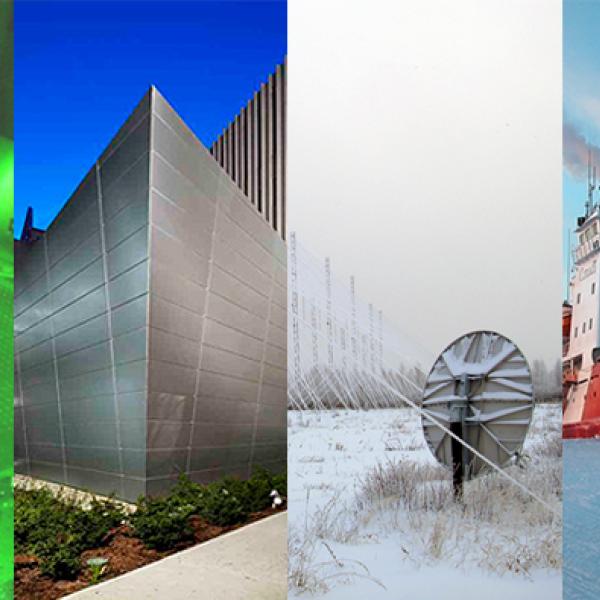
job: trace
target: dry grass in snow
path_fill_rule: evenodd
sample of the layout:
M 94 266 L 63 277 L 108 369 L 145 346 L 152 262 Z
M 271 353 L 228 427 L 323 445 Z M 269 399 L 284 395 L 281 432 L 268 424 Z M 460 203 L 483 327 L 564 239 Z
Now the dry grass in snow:
M 321 596 L 344 583 L 371 594 L 393 589 L 393 581 L 381 575 L 403 564 L 419 569 L 436 566 L 485 575 L 513 577 L 517 588 L 519 580 L 533 582 L 544 578 L 547 573 L 558 577 L 561 566 L 561 520 L 497 472 L 483 475 L 466 484 L 463 502 L 455 501 L 449 472 L 434 461 L 425 444 L 416 413 L 408 409 L 362 412 L 338 411 L 327 414 L 303 413 L 290 416 L 290 534 L 289 543 L 290 585 L 295 594 L 310 592 Z M 542 405 L 536 408 L 520 465 L 509 467 L 508 472 L 560 513 L 562 492 L 560 406 Z M 371 559 L 381 549 L 386 560 L 394 561 L 389 567 Z

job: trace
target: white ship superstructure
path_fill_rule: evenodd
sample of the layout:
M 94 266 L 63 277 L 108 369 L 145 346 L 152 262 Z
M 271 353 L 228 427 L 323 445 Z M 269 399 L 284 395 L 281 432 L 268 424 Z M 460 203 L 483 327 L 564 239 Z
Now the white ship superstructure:
M 576 242 L 572 251 L 573 261 L 569 286 L 569 302 L 572 308 L 570 320 L 570 331 L 568 345 L 564 352 L 563 365 L 565 388 L 563 423 L 567 431 L 570 428 L 576 430 L 586 419 L 595 415 L 587 404 L 591 397 L 589 393 L 589 384 L 593 376 L 594 361 L 600 359 L 600 336 L 600 207 L 594 203 L 593 193 L 596 187 L 594 169 L 592 174 L 590 166 L 588 178 L 588 199 L 586 203 L 585 215 L 578 218 L 578 226 L 575 232 Z M 568 437 L 579 437 L 577 434 Z

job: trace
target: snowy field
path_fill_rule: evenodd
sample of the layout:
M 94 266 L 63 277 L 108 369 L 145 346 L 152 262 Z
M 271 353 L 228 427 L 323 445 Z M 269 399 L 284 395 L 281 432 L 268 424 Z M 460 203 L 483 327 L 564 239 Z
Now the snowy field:
M 486 600 L 559 600 L 562 596 L 561 563 L 561 520 L 498 474 L 483 476 L 466 485 L 464 507 L 453 501 L 449 473 L 439 467 L 425 444 L 418 415 L 411 408 L 364 411 L 290 411 L 288 419 L 288 480 L 290 592 L 293 596 L 308 595 L 329 600 L 363 599 L 426 600 L 439 597 L 465 600 L 479 598 L 484 589 Z M 561 411 L 558 405 L 538 405 L 525 445 L 524 464 L 509 468 L 511 474 L 560 511 L 561 485 Z

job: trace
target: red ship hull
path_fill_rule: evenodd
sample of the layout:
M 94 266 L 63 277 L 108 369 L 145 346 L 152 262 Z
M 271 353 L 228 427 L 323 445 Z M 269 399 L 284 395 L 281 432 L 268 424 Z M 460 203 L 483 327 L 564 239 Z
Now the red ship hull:
M 580 421 L 572 423 L 563 424 L 563 438 L 566 439 L 600 437 L 600 363 L 596 363 L 593 367 L 585 396 L 585 403 L 582 417 Z
M 579 422 L 570 424 L 563 424 L 563 439 L 568 439 L 591 438 L 600 437 L 600 419 L 594 419 L 596 420 L 585 421 L 583 420 Z

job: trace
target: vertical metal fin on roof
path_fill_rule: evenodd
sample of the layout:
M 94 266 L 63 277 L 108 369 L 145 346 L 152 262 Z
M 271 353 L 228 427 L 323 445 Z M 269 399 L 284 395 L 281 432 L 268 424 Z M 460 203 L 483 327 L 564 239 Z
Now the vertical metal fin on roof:
M 285 59 L 268 78 L 240 112 L 210 147 L 210 152 L 271 226 L 285 240 L 286 194 L 286 130 L 287 120 L 286 87 L 287 65 Z

